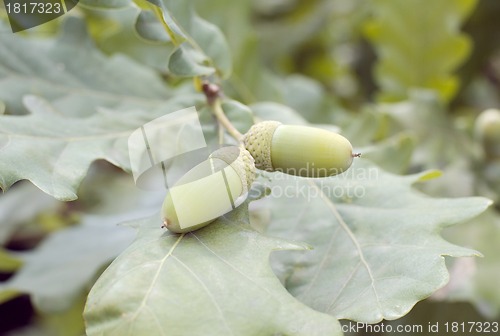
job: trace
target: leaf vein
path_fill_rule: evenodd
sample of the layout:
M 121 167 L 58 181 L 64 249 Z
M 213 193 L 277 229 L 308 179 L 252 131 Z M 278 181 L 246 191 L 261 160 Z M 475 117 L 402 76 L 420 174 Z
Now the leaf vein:
M 372 272 L 371 268 L 365 257 L 362 249 L 353 232 L 351 231 L 346 222 L 345 222 L 332 201 L 325 195 L 322 189 L 318 187 L 316 183 L 309 181 L 309 184 L 317 188 L 320 196 L 336 218 L 338 222 L 341 227 L 347 234 L 353 243 L 358 253 L 361 262 L 365 268 L 368 273 L 369 277 L 371 281 L 371 288 L 375 297 L 379 311 L 381 312 L 383 311 L 381 305 L 379 296 L 377 291 L 375 287 L 375 279 Z

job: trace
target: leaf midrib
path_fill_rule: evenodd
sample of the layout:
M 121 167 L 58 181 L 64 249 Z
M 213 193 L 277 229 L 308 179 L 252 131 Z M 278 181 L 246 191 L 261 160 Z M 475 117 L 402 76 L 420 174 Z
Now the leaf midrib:
M 354 244 L 359 256 L 361 262 L 367 271 L 371 282 L 371 288 L 375 296 L 378 308 L 381 313 L 383 312 L 377 290 L 376 291 L 375 284 L 375 279 L 372 272 L 371 268 L 364 255 L 363 251 L 354 234 L 349 228 L 347 224 L 343 219 L 336 207 L 334 203 L 328 198 L 317 184 L 311 181 L 308 181 L 309 184 L 318 190 L 320 196 L 324 202 L 328 207 L 337 220 L 340 226 L 346 233 Z M 327 256 L 326 252 L 323 257 L 325 259 Z M 318 273 L 322 271 L 318 268 Z M 332 239 L 334 237 L 332 234 Z
M 177 246 L 185 236 L 185 233 L 182 233 L 178 238 L 174 244 L 172 246 L 166 255 L 161 259 L 157 270 L 152 280 L 150 285 L 145 293 L 144 297 L 140 304 L 137 308 L 130 320 L 133 321 L 138 315 L 141 310 L 145 307 L 154 286 L 156 282 L 167 259 L 170 257 Z

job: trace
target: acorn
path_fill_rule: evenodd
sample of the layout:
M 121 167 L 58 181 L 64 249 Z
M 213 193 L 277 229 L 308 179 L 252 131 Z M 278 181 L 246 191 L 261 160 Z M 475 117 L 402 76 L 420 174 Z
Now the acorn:
M 255 169 L 254 160 L 248 151 L 241 147 L 224 147 L 213 152 L 208 159 L 195 166 L 179 179 L 169 191 L 164 200 L 161 212 L 164 227 L 173 232 L 178 233 L 189 232 L 203 227 L 209 224 L 219 217 L 234 209 L 243 203 L 247 197 L 251 185 L 255 178 Z
M 291 125 L 285 125 L 276 121 L 263 121 L 252 126 L 242 139 L 245 147 L 255 159 L 255 166 L 259 169 L 272 172 L 277 171 L 292 175 L 307 177 L 324 177 L 337 175 L 347 170 L 351 166 L 354 156 L 359 158 L 360 154 L 353 154 L 352 144 L 344 137 L 336 133 L 314 127 Z
M 488 158 L 500 158 L 500 110 L 496 109 L 487 109 L 480 114 L 477 118 L 475 124 L 475 135 L 476 137 L 483 147 L 486 154 Z

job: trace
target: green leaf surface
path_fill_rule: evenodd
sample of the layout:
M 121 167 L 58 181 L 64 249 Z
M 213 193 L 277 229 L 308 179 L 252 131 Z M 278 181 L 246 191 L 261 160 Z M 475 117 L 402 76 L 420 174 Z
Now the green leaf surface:
M 213 0 L 209 2 L 204 0 L 187 0 L 183 3 L 192 3 L 195 10 L 202 18 L 215 25 L 222 31 L 229 45 L 234 62 L 240 59 L 240 55 L 244 54 L 247 51 L 243 47 L 247 42 L 249 37 L 254 36 L 254 26 L 252 23 L 252 19 L 254 0 L 240 0 L 236 2 L 232 0 Z M 220 15 L 223 11 L 224 15 Z
M 438 93 L 442 101 L 447 102 L 453 98 L 459 87 L 459 79 L 452 73 L 466 59 L 470 52 L 471 44 L 467 36 L 460 32 L 460 25 L 475 7 L 477 0 L 450 0 L 432 1 L 424 5 L 418 0 L 377 0 L 370 3 L 373 10 L 373 19 L 368 22 L 365 27 L 365 35 L 374 46 L 378 56 L 378 60 L 375 71 L 375 77 L 381 89 L 379 99 L 386 101 L 396 101 L 405 99 L 408 94 L 408 90 L 412 88 L 426 88 L 434 90 Z
M 132 0 L 80 0 L 79 2 L 81 5 L 90 7 L 98 9 L 118 9 L 122 8 L 127 7 L 132 3 Z
M 223 100 L 222 107 L 226 115 L 236 128 L 239 131 L 243 134 L 247 132 L 254 123 L 254 117 L 250 108 L 246 105 L 234 100 Z
M 177 48 L 169 58 L 168 67 L 169 71 L 173 74 L 180 77 L 184 77 L 207 76 L 212 74 L 216 71 L 213 67 L 209 66 L 210 63 L 205 54 L 194 48 L 185 41 L 182 45 Z
M 23 266 L 6 282 L 0 283 L 0 291 L 14 290 L 20 292 L 29 293 L 36 308 L 44 312 L 54 312 L 67 310 L 94 278 L 98 270 L 106 263 L 110 261 L 126 248 L 133 241 L 134 231 L 129 228 L 116 226 L 123 221 L 144 216 L 144 211 L 135 213 L 128 212 L 121 215 L 101 216 L 86 215 L 82 224 L 59 231 L 51 235 L 45 240 L 33 251 L 17 255 L 23 262 Z
M 135 28 L 138 34 L 143 38 L 150 41 L 163 42 L 170 42 L 171 40 L 160 21 L 157 20 L 154 11 L 142 10 L 139 14 L 136 19 Z
M 224 35 L 217 26 L 203 19 L 194 13 L 192 12 L 189 32 L 199 48 L 210 58 L 211 62 L 221 77 L 225 78 L 229 77 L 232 67 L 231 51 L 228 45 Z
M 6 290 L 4 291 L 0 291 L 0 304 L 2 304 L 11 300 L 22 294 L 14 290 Z
M 98 159 L 104 159 L 126 170 L 130 170 L 130 161 L 128 153 L 128 139 L 131 133 L 139 127 L 157 117 L 194 105 L 195 100 L 180 95 L 179 101 L 171 100 L 158 109 L 149 111 L 130 111 L 118 113 L 113 110 L 102 109 L 97 113 L 85 119 L 67 117 L 55 111 L 49 103 L 36 96 L 27 96 L 25 102 L 33 114 L 25 116 L 0 116 L 0 134 L 6 141 L 0 152 L 0 187 L 5 190 L 18 180 L 27 179 L 45 192 L 60 200 L 72 200 L 77 198 L 76 191 L 92 162 Z M 175 135 L 171 134 L 172 140 L 175 144 Z M 19 153 L 25 153 L 20 158 Z
M 379 104 L 377 107 L 377 112 L 383 114 L 397 124 L 399 128 L 403 129 L 410 130 L 415 137 L 418 145 L 415 149 L 412 159 L 412 164 L 418 167 L 431 168 L 438 167 L 442 168 L 450 163 L 454 163 L 473 156 L 477 150 L 471 141 L 469 136 L 462 131 L 457 129 L 455 122 L 445 108 L 440 104 L 435 92 L 428 90 L 413 90 L 409 92 L 409 99 L 398 103 Z
M 302 117 L 293 109 L 285 105 L 273 102 L 260 102 L 250 105 L 250 106 L 256 117 L 262 120 L 274 120 L 284 123 L 282 124 L 300 125 L 304 125 L 308 122 Z
M 76 191 L 90 164 L 96 159 L 104 159 L 126 170 L 130 168 L 127 140 L 132 131 L 155 118 L 199 103 L 200 95 L 183 94 L 169 100 L 172 94 L 153 71 L 121 56 L 107 58 L 95 49 L 89 40 L 81 21 L 72 18 L 66 22 L 64 33 L 58 40 L 41 41 L 25 39 L 17 35 L 10 35 L 0 41 L 0 98 L 5 99 L 9 114 L 32 114 L 23 116 L 0 115 L 0 187 L 5 190 L 18 180 L 28 179 L 45 192 L 61 200 L 71 200 L 76 198 Z M 35 55 L 32 51 L 38 47 L 42 50 Z M 37 96 L 28 95 L 37 92 Z
M 247 104 L 254 103 L 260 101 L 274 101 L 283 102 L 283 90 L 282 81 L 271 71 L 263 65 L 260 59 L 260 42 L 255 36 L 249 36 L 239 50 L 234 52 L 240 57 L 234 60 L 234 75 L 230 78 L 231 84 L 224 87 L 226 93 L 234 97 L 237 97 Z
M 224 36 L 216 26 L 202 19 L 194 13 L 192 13 L 190 23 L 184 23 L 190 27 L 189 31 L 191 38 L 178 47 L 180 48 L 174 52 L 170 58 L 168 67 L 172 74 L 183 77 L 188 77 L 204 75 L 208 75 L 217 71 L 222 78 L 227 78 L 231 71 L 232 66 L 231 53 Z
M 165 40 L 165 36 L 159 32 L 159 25 L 162 25 L 170 40 L 179 48 L 170 56 L 168 68 L 173 75 L 182 77 L 205 76 L 217 72 L 222 78 L 226 78 L 231 74 L 232 66 L 231 51 L 225 37 L 218 27 L 198 16 L 190 4 L 168 0 L 152 0 L 154 9 L 161 17 L 163 22 L 159 22 L 152 14 L 140 14 L 136 25 L 139 34 L 145 38 L 150 38 L 154 41 Z
M 12 273 L 14 272 L 22 266 L 22 261 L 17 258 L 13 256 L 4 249 L 0 247 L 0 272 L 3 273 Z
M 466 260 L 466 258 L 456 260 L 451 267 L 451 281 L 442 291 L 438 292 L 436 298 L 446 299 L 453 301 L 468 301 L 474 304 L 478 310 L 485 316 L 489 318 L 498 317 L 500 312 L 500 294 L 498 287 L 493 279 L 497 279 L 500 275 L 500 246 L 498 243 L 500 240 L 500 214 L 493 209 L 490 209 L 475 220 L 468 223 L 460 227 L 452 227 L 446 230 L 445 235 L 450 240 L 459 244 L 470 246 L 474 246 L 482 252 L 485 257 L 475 260 Z
M 480 197 L 449 199 L 428 197 L 412 189 L 412 184 L 421 180 L 425 180 L 430 173 L 406 176 L 392 175 L 381 170 L 366 160 L 356 159 L 353 165 L 346 173 L 332 178 L 316 180 L 277 175 L 268 182 L 262 180 L 271 190 L 271 197 L 256 203 L 272 212 L 267 234 L 305 242 L 314 247 L 314 251 L 302 252 L 281 252 L 276 254 L 273 265 L 289 291 L 301 301 L 313 308 L 337 317 L 372 323 L 385 319 L 396 319 L 406 314 L 416 302 L 430 295 L 449 281 L 443 255 L 466 256 L 479 255 L 475 251 L 448 243 L 438 235 L 442 228 L 471 218 L 485 210 L 492 202 Z
M 340 326 L 334 318 L 315 311 L 296 301 L 283 287 L 272 271 L 269 264 L 269 253 L 274 250 L 303 249 L 304 246 L 264 236 L 248 228 L 246 204 L 204 228 L 190 233 L 179 235 L 166 232 L 160 228 L 159 217 L 155 216 L 140 223 L 140 230 L 136 241 L 110 265 L 91 290 L 84 315 L 86 322 L 88 335 L 205 335 L 273 335 L 277 334 L 296 335 L 341 335 Z
M 189 37 L 182 27 L 178 24 L 178 19 L 187 19 L 191 6 L 184 3 L 176 2 L 169 0 L 145 0 L 153 5 L 152 10 L 160 15 L 162 22 L 159 24 L 163 24 L 167 34 L 172 42 L 177 45 L 189 39 Z M 147 19 L 151 24 L 153 20 L 153 17 L 148 15 L 141 19 Z M 174 17 L 172 12 L 174 8 L 179 11 L 176 11 L 177 19 Z M 156 30 L 156 26 L 150 25 L 150 27 Z M 146 33 L 145 37 L 152 34 Z M 141 27 L 142 33 L 143 32 L 142 28 L 146 27 Z
M 284 101 L 287 106 L 289 106 L 298 112 L 304 118 L 311 122 L 318 121 L 324 123 L 331 122 L 335 117 L 335 105 L 332 97 L 326 94 L 326 90 L 317 82 L 310 78 L 300 75 L 290 75 L 283 80 L 284 92 Z
M 44 314 L 57 314 L 64 313 L 78 301 L 81 295 L 86 295 L 97 276 L 108 264 L 132 242 L 135 232 L 128 222 L 157 212 L 161 205 L 165 192 L 162 188 L 155 190 L 142 190 L 136 186 L 131 176 L 124 174 L 118 174 L 116 169 L 102 162 L 93 165 L 91 173 L 86 177 L 79 201 L 71 204 L 76 208 L 87 210 L 79 215 L 79 223 L 52 233 L 33 249 L 25 252 L 9 252 L 9 256 L 17 259 L 24 264 L 9 280 L 0 286 L 0 294 L 11 292 L 30 294 L 34 307 Z M 16 199 L 22 196 L 25 204 L 35 204 L 40 193 L 54 202 L 56 201 L 27 182 L 16 186 L 2 197 L 18 195 Z M 32 228 L 43 225 L 36 218 L 31 220 Z M 163 184 L 152 176 L 151 184 Z M 0 203 L 0 209 L 5 210 L 5 203 Z M 30 186 L 26 190 L 19 187 Z M 34 193 L 28 196 L 28 190 Z
M 400 336 L 401 332 L 396 331 L 411 327 L 413 331 L 412 335 L 423 334 L 421 335 L 446 334 L 453 334 L 453 336 L 463 336 L 491 334 L 495 334 L 497 330 L 495 325 L 500 325 L 500 317 L 485 318 L 471 305 L 466 302 L 441 302 L 433 300 L 425 300 L 417 305 L 414 310 L 414 314 L 410 314 L 398 320 L 389 322 L 390 326 L 386 325 L 387 331 L 390 327 L 392 332 L 386 332 L 385 336 Z M 430 332 L 425 332 L 427 328 Z M 448 332 L 445 331 L 448 326 Z M 420 327 L 420 330 L 416 329 Z
M 138 106 L 152 108 L 171 96 L 171 92 L 163 83 L 160 77 L 150 69 L 120 55 L 107 57 L 97 50 L 87 35 L 86 29 L 82 21 L 74 17 L 69 17 L 64 23 L 61 35 L 56 39 L 27 39 L 18 34 L 2 34 L 0 41 L 0 99 L 5 103 L 8 114 L 26 114 L 27 110 L 22 103 L 22 97 L 27 94 L 36 94 L 48 100 L 56 100 L 58 105 L 65 114 L 72 115 L 87 116 L 95 112 L 94 106 L 111 107 L 124 107 L 133 108 Z
M 376 134 L 380 126 L 381 114 L 377 114 L 367 109 L 358 114 L 355 118 L 349 117 L 345 118 L 340 124 L 344 136 L 352 141 L 353 146 L 357 148 L 360 147 L 368 147 L 372 145 L 376 136 Z
M 150 32 L 153 36 L 149 36 L 153 39 L 146 39 L 138 32 L 137 23 L 139 20 L 138 13 L 142 13 L 140 8 L 136 6 L 130 6 L 118 10 L 100 11 L 85 9 L 81 9 L 84 14 L 89 32 L 97 47 L 103 52 L 109 55 L 124 55 L 131 58 L 144 66 L 148 66 L 158 70 L 161 74 L 166 73 L 167 63 L 168 59 L 174 48 L 171 43 L 154 40 L 156 34 L 161 34 L 162 40 L 171 41 L 161 25 L 158 21 L 154 22 Z M 148 11 L 144 11 L 145 15 L 155 15 Z M 142 24 L 149 25 L 148 21 L 140 23 Z
M 389 172 L 397 174 L 403 174 L 407 172 L 410 166 L 412 155 L 416 146 L 415 137 L 407 133 L 402 133 L 398 135 L 387 139 L 375 145 L 367 146 L 368 147 L 355 148 L 355 152 L 360 152 L 363 158 L 366 158 L 376 163 L 381 168 Z
M 55 211 L 59 203 L 55 199 L 44 193 L 28 182 L 20 182 L 8 192 L 0 195 L 0 245 L 5 244 L 19 227 L 29 221 L 35 218 L 36 215 L 43 210 L 48 211 Z M 25 201 L 29 198 L 29 202 Z

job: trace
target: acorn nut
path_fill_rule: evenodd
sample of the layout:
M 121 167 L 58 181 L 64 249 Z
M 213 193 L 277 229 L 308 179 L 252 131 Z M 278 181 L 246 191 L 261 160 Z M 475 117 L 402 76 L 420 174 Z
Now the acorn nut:
M 164 225 L 170 231 L 180 233 L 192 231 L 203 227 L 242 204 L 248 196 L 248 192 L 255 177 L 255 171 L 254 160 L 248 151 L 241 147 L 232 146 L 219 149 L 213 152 L 208 159 L 195 166 L 179 179 L 166 196 L 162 207 L 161 214 Z
M 480 114 L 477 118 L 475 124 L 475 136 L 480 142 L 483 147 L 487 157 L 492 158 L 500 158 L 500 110 L 496 109 L 487 109 Z
M 345 171 L 351 166 L 354 156 L 359 158 L 360 154 L 353 154 L 352 144 L 343 136 L 326 130 L 312 127 L 292 125 L 284 125 L 276 121 L 263 121 L 252 126 L 244 136 L 243 141 L 245 147 L 254 158 L 256 167 L 262 170 L 271 171 L 279 171 L 287 174 L 305 177 L 324 177 L 336 175 Z

